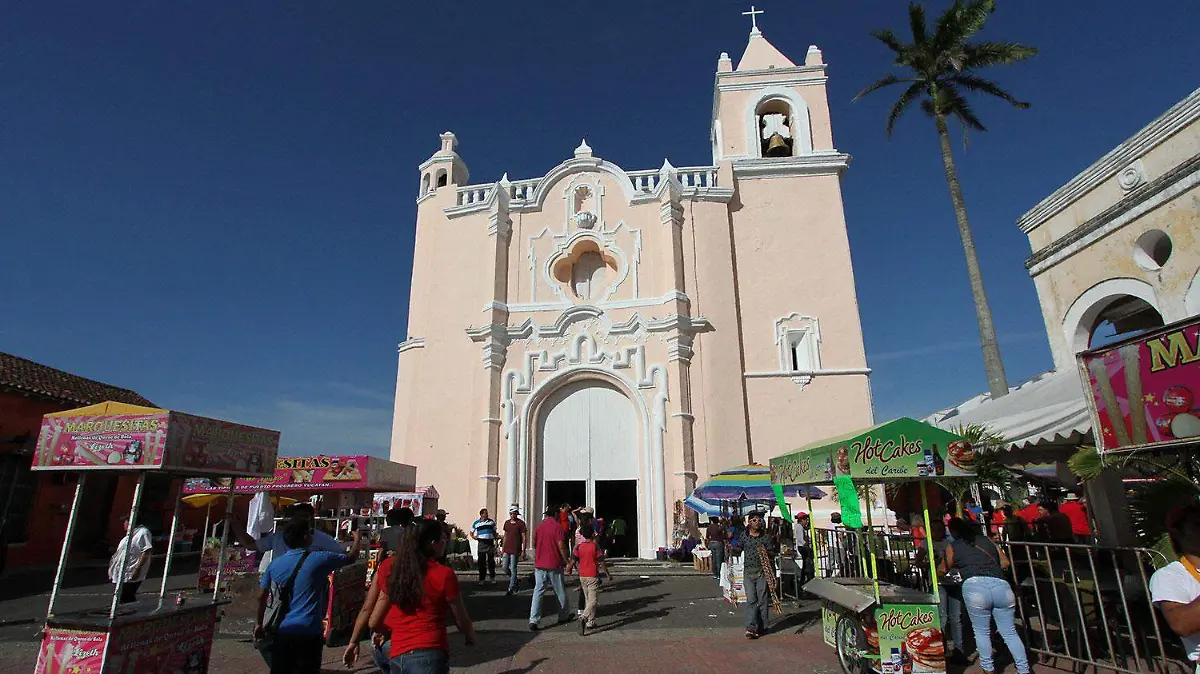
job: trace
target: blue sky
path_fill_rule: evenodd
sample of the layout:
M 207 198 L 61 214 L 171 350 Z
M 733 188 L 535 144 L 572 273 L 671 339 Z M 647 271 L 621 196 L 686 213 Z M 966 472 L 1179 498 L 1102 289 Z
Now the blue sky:
M 418 164 L 436 150 L 439 132 L 453 129 L 475 181 L 537 177 L 564 159 L 585 135 L 597 154 L 629 170 L 710 163 L 708 129 L 715 61 L 722 50 L 738 59 L 747 39 L 746 6 L 729 2 L 623 2 L 419 3 L 396 0 L 293 2 L 146 0 L 138 2 L 9 2 L 0 27 L 0 266 L 0 349 L 140 392 L 165 406 L 281 429 L 286 452 L 387 451 L 398 342 L 404 337 Z M 761 0 L 760 28 L 781 51 L 799 61 L 811 43 L 825 51 L 836 146 L 855 157 L 843 187 L 877 416 L 920 415 L 986 389 L 971 300 L 932 125 L 917 113 L 902 121 L 890 143 L 882 131 L 892 92 L 851 104 L 854 93 L 889 70 L 889 55 L 867 32 L 887 26 L 907 36 L 905 4 L 894 0 L 812 3 Z M 1042 49 L 1032 62 L 995 71 L 995 78 L 1034 106 L 1023 112 L 990 101 L 977 104 L 989 133 L 974 135 L 957 157 L 1010 381 L 1023 379 L 1051 366 L 1035 291 L 1023 267 L 1029 244 L 1013 223 L 1021 213 L 1191 91 L 1200 78 L 1193 28 L 1200 23 L 1200 4 L 1147 0 L 1141 3 L 1003 0 L 984 36 L 1024 41 Z

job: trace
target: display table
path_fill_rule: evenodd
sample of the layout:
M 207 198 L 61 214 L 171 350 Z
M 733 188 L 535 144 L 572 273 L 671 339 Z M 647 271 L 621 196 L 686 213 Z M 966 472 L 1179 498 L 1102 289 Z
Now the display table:
M 54 615 L 47 621 L 35 671 L 39 674 L 56 674 L 60 672 L 111 672 L 123 674 L 158 674 L 162 672 L 205 672 L 213 640 L 218 608 L 224 602 L 198 601 L 178 607 L 169 602 L 160 609 L 156 599 L 121 606 L 115 618 L 110 619 L 108 608 Z

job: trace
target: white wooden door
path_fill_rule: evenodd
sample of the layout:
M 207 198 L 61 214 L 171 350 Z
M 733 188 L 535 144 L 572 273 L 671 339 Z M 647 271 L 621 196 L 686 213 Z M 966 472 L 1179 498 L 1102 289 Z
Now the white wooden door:
M 595 502 L 595 480 L 639 479 L 637 435 L 637 421 L 632 404 L 621 392 L 607 385 L 592 381 L 569 383 L 553 393 L 546 403 L 547 411 L 542 417 L 540 435 L 542 494 L 545 482 L 568 480 L 586 480 L 588 505 Z

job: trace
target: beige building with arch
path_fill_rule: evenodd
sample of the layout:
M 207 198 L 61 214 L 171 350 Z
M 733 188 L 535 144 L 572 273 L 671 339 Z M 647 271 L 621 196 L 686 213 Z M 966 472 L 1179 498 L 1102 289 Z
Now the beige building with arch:
M 1200 191 L 1194 189 L 1200 180 L 1200 88 L 1040 202 L 1018 220 L 1018 226 L 1028 236 L 1033 253 L 1026 263 L 1037 290 L 1056 369 L 1074 369 L 1076 354 L 1092 345 L 1092 339 L 1156 326 L 1200 314 Z
M 623 517 L 631 524 L 629 553 L 649 557 L 672 541 L 680 501 L 709 474 L 750 461 L 762 462 L 808 442 L 871 424 L 871 398 L 839 181 L 851 159 L 834 146 L 826 90 L 826 65 L 815 46 L 797 66 L 754 29 L 737 67 L 726 53 L 718 59 L 711 122 L 711 165 L 628 170 L 601 158 L 586 142 L 542 177 L 472 184 L 454 134 L 442 134 L 440 149 L 420 167 L 408 337 L 400 344 L 391 458 L 419 466 L 423 480 L 436 484 L 453 521 L 469 523 L 482 506 L 495 513 L 516 502 L 531 521 L 546 503 L 590 504 L 605 518 Z

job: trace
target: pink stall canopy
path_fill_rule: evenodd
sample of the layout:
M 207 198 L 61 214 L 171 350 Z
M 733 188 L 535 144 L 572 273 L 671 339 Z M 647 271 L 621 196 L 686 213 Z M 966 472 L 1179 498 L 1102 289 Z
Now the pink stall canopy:
M 415 491 L 416 467 L 366 455 L 321 455 L 300 457 L 281 457 L 276 460 L 274 475 L 266 478 L 238 479 L 234 493 L 247 494 L 262 492 L 305 492 L 347 490 L 376 492 Z M 184 487 L 184 494 L 205 493 L 228 490 L 228 482 L 224 480 L 198 478 L 186 480 Z
M 276 461 L 280 432 L 162 409 L 110 402 L 44 415 L 31 469 L 80 471 L 103 470 L 128 471 L 146 470 L 209 476 L 270 476 L 270 466 Z

